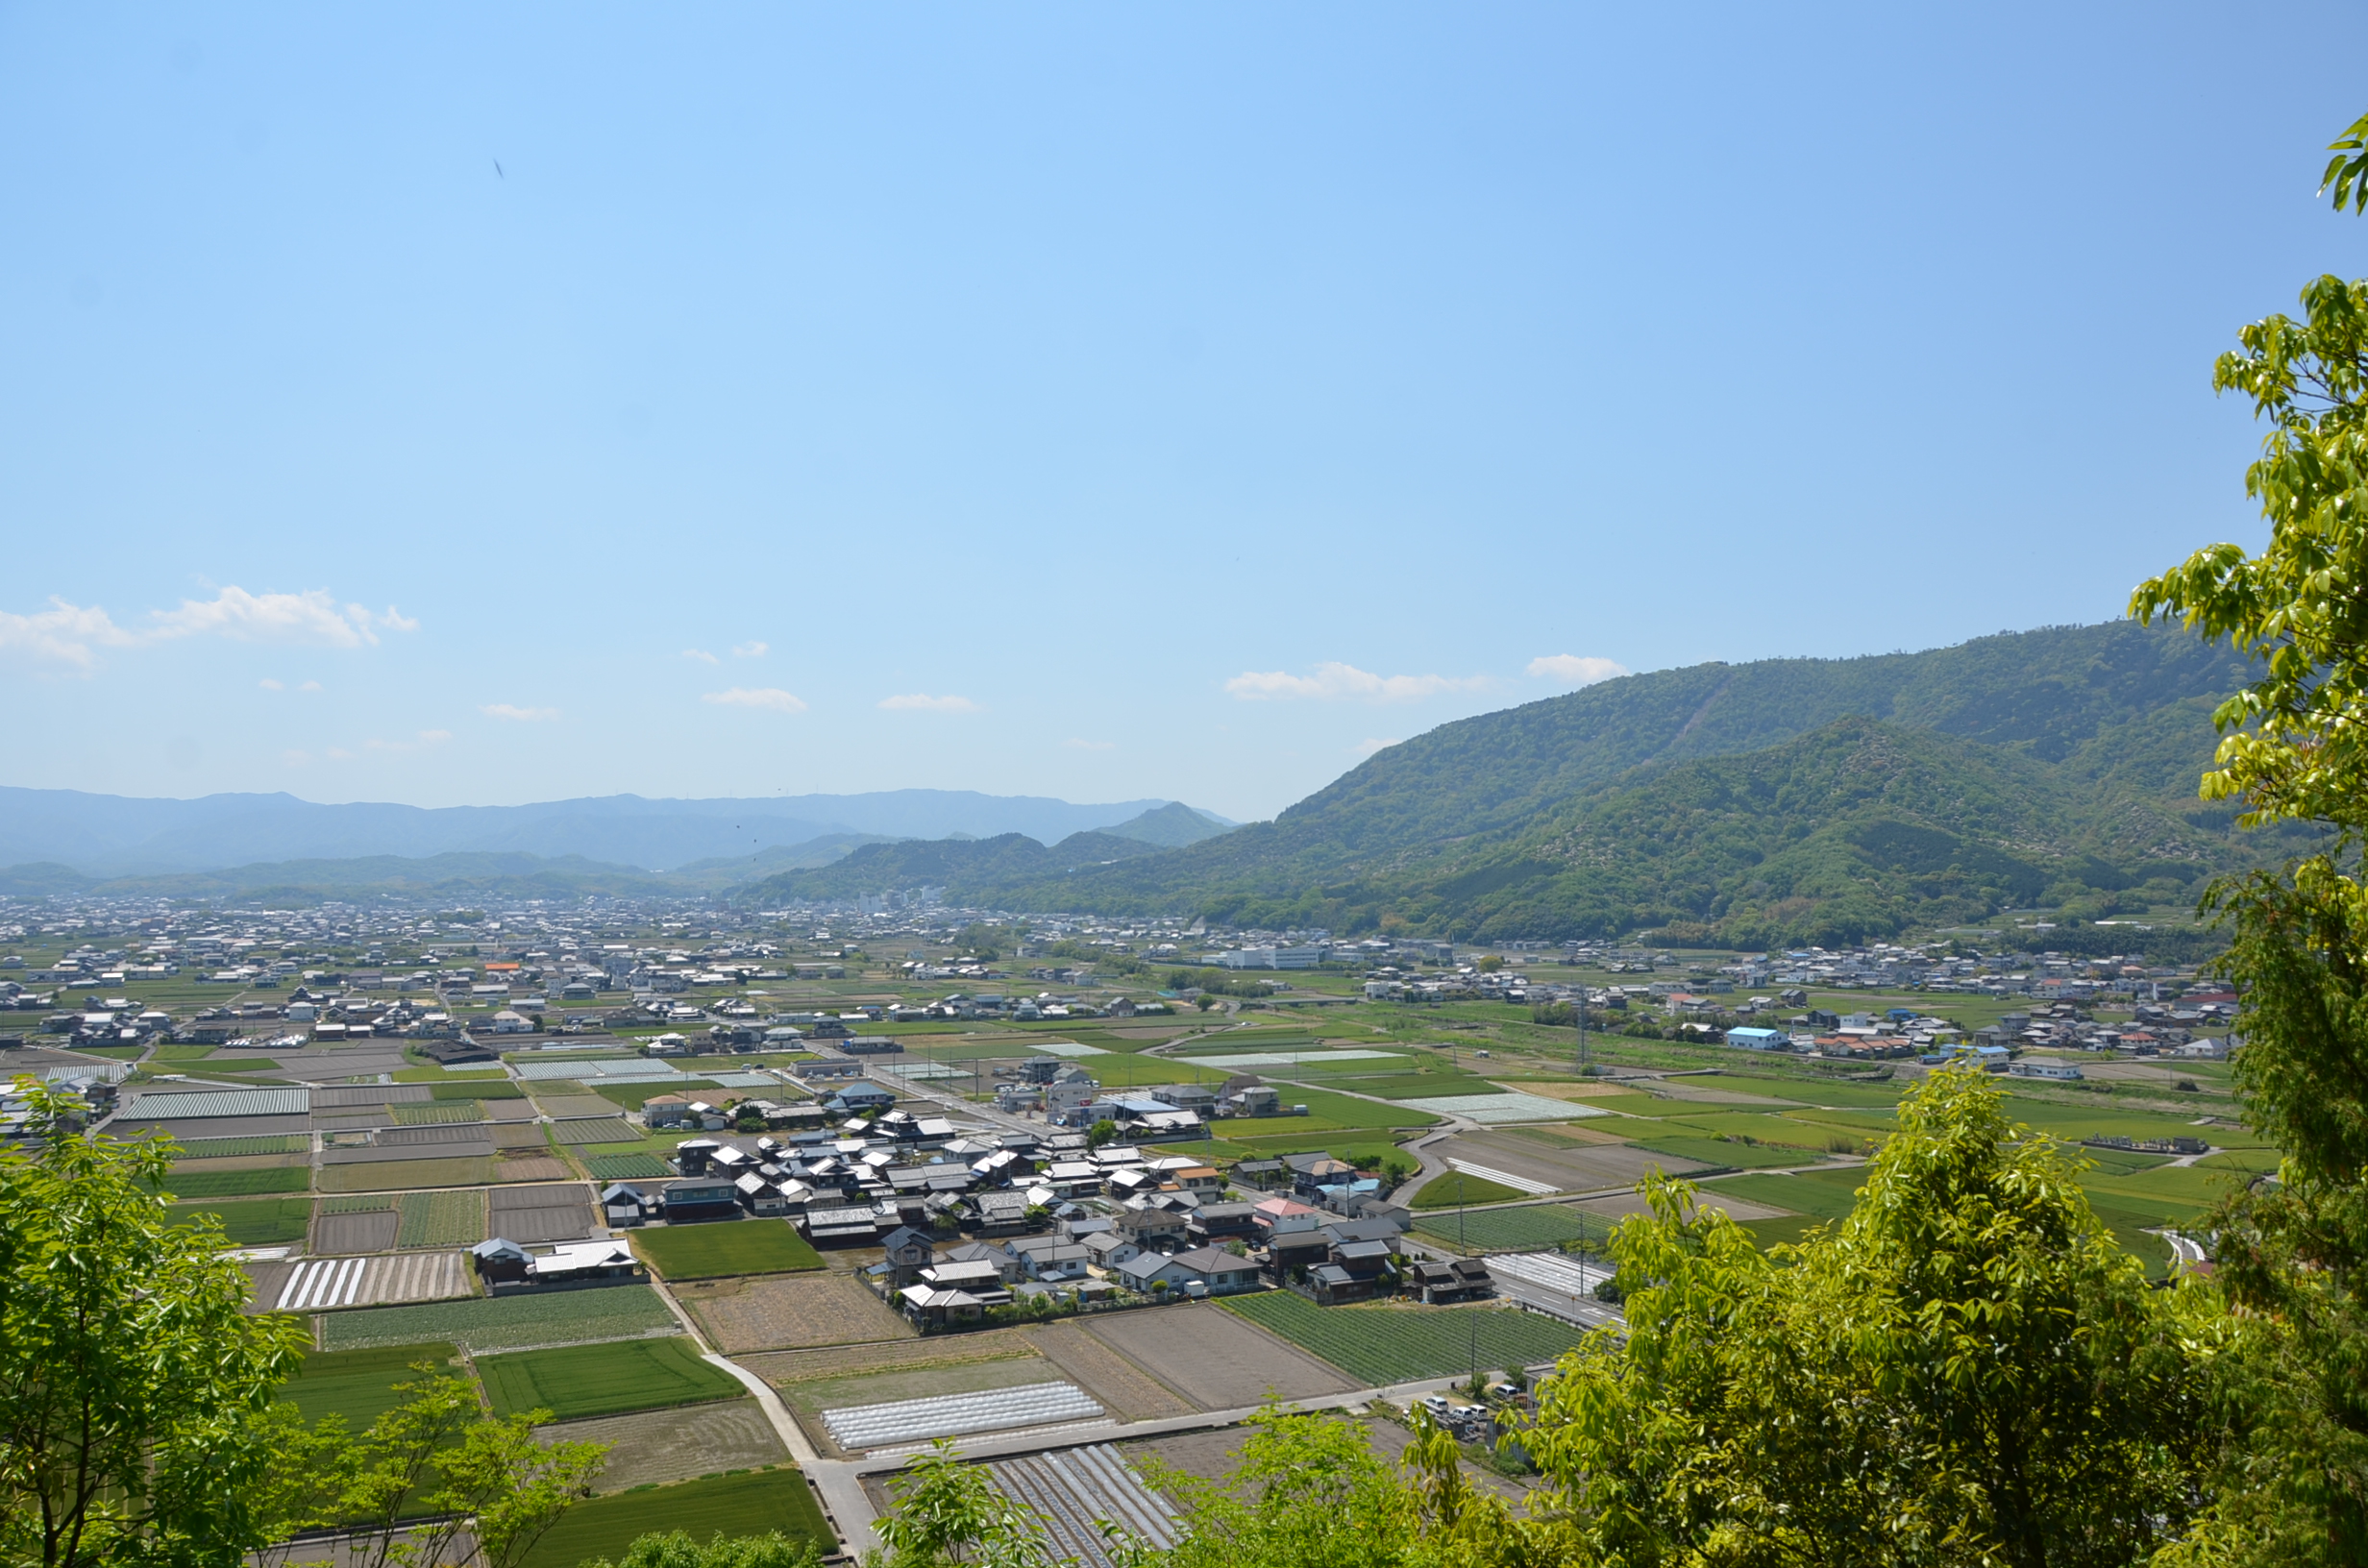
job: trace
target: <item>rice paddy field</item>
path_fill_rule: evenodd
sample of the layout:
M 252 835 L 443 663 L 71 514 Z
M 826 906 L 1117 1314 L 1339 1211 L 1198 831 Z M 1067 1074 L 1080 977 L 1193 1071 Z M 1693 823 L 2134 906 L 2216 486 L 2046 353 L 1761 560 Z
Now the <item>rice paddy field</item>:
M 677 1326 L 677 1318 L 652 1288 L 643 1285 L 621 1285 L 541 1295 L 506 1296 L 327 1313 L 320 1319 L 323 1348 L 333 1350 L 367 1348 L 451 1339 L 474 1354 L 639 1336 Z
M 213 1215 L 221 1221 L 227 1241 L 235 1246 L 259 1246 L 303 1241 L 309 1227 L 312 1203 L 309 1197 L 292 1196 L 176 1204 L 168 1211 L 174 1223 L 186 1223 L 200 1213 Z
M 311 1135 L 299 1133 L 189 1139 L 180 1144 L 182 1158 L 190 1160 L 308 1153 L 311 1146 Z
M 1591 1216 L 1563 1205 L 1547 1204 L 1464 1213 L 1460 1232 L 1456 1213 L 1426 1214 L 1416 1221 L 1415 1229 L 1425 1237 L 1450 1246 L 1465 1245 L 1476 1252 L 1527 1250 L 1555 1247 L 1570 1241 L 1601 1241 L 1608 1233 L 1608 1222 L 1600 1216 Z
M 635 1339 L 484 1357 L 476 1365 L 495 1413 L 504 1416 L 536 1409 L 549 1409 L 555 1419 L 568 1420 L 742 1397 L 748 1392 L 737 1379 L 701 1359 L 688 1337 Z
M 308 1190 L 311 1173 L 308 1167 L 300 1165 L 275 1168 L 222 1170 L 177 1168 L 166 1177 L 162 1188 L 181 1199 L 192 1199 L 298 1192 Z
M 449 1342 L 431 1342 L 339 1352 L 312 1352 L 306 1355 L 300 1372 L 281 1387 L 280 1398 L 295 1405 L 308 1424 L 333 1414 L 344 1417 L 350 1432 L 358 1433 L 402 1399 L 395 1386 L 435 1375 L 467 1376 L 466 1367 L 456 1364 L 457 1347 Z M 418 1362 L 432 1363 L 435 1371 L 424 1374 L 415 1367 Z
M 1489 1308 L 1319 1307 L 1294 1292 L 1280 1290 L 1226 1298 L 1221 1306 L 1343 1369 L 1363 1385 L 1382 1385 L 1463 1373 L 1475 1368 L 1484 1372 L 1549 1362 L 1578 1343 L 1582 1333 L 1543 1315 Z
M 819 1254 L 792 1226 L 778 1219 L 746 1219 L 691 1225 L 645 1228 L 631 1233 L 631 1244 L 644 1261 L 668 1280 L 701 1279 L 817 1269 L 825 1265 Z
M 565 1514 L 522 1558 L 517 1568 L 573 1568 L 597 1558 L 616 1559 L 641 1534 L 683 1530 L 703 1541 L 716 1534 L 731 1536 L 762 1535 L 777 1530 L 826 1554 L 838 1546 L 802 1474 L 789 1466 L 713 1476 L 671 1485 L 643 1487 L 580 1504 Z

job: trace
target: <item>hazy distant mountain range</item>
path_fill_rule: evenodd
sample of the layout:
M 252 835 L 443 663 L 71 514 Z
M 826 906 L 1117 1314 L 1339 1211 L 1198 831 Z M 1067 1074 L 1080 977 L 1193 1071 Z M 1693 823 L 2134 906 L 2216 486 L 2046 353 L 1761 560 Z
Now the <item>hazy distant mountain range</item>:
M 674 870 L 701 861 L 740 861 L 771 849 L 794 849 L 802 859 L 824 841 L 868 842 L 876 838 L 986 838 L 1017 832 L 1049 843 L 1075 833 L 1145 821 L 1140 835 L 1162 845 L 1190 842 L 1188 821 L 1214 832 L 1231 824 L 1222 819 L 1160 799 L 1080 805 L 1051 798 L 928 790 L 744 799 L 650 799 L 629 795 L 512 806 L 427 809 L 394 804 L 314 804 L 287 795 L 217 795 L 188 800 L 113 796 L 71 791 L 0 788 L 0 868 L 44 862 L 94 879 L 210 871 L 266 863 L 487 853 L 571 856 L 643 870 Z
M 0 789 L 0 893 L 37 894 L 97 885 L 196 896 L 303 898 L 369 892 L 433 897 L 712 892 L 751 908 L 937 887 L 952 904 L 1026 911 L 1198 914 L 1246 925 L 1399 929 L 1468 940 L 1605 936 L 1654 928 L 1676 939 L 1747 945 L 1844 941 L 1970 920 L 2038 903 L 2095 918 L 2183 903 L 2210 873 L 2280 857 L 2307 835 L 2237 833 L 2229 807 L 2197 801 L 2194 785 L 2212 755 L 2214 701 L 2249 678 L 2243 662 L 2181 631 L 2119 623 L 1999 635 L 1923 653 L 1705 665 L 1635 676 L 1442 726 L 1381 751 L 1272 821 L 1239 827 L 1174 801 L 1092 805 L 936 791 L 752 800 L 587 799 L 506 808 L 317 807 L 284 796 L 220 796 L 185 802 Z
M 2180 631 L 2119 623 L 2006 634 L 1921 653 L 1705 665 L 1616 679 L 1554 698 L 1453 723 L 1386 749 L 1274 820 L 1161 853 L 1096 856 L 1012 843 L 869 845 L 825 867 L 782 871 L 731 893 L 758 906 L 931 884 L 958 902 L 1021 910 L 1190 912 L 1245 924 L 1400 929 L 1475 940 L 1607 936 L 1651 927 L 1683 939 L 1747 945 L 1845 941 L 1965 920 L 2039 901 L 2099 916 L 2185 902 L 2208 874 L 2285 853 L 2301 836 L 2238 834 L 2228 807 L 2196 799 L 2196 780 L 2212 756 L 2214 701 L 2250 677 L 2242 660 Z

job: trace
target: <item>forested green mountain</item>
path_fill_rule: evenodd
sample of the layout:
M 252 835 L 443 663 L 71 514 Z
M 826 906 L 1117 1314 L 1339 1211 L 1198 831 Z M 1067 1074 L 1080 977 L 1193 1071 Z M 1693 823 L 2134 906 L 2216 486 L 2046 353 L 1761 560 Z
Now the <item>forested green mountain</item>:
M 1983 917 L 2011 903 L 2071 902 L 2095 912 L 2179 896 L 2202 875 L 2278 847 L 2231 831 L 2231 813 L 2197 802 L 2194 780 L 2211 756 L 2213 701 L 2247 678 L 2242 662 L 2182 632 L 2123 622 L 2000 635 L 1925 653 L 1702 666 L 1638 676 L 1443 726 L 1385 750 L 1276 819 L 1181 848 L 1125 858 L 1007 844 L 873 845 L 826 870 L 771 877 L 746 894 L 774 902 L 936 884 L 956 901 L 1040 910 L 1188 910 L 1244 924 L 1394 928 L 1474 938 L 1558 938 L 1660 927 L 1738 943 L 1853 939 Z

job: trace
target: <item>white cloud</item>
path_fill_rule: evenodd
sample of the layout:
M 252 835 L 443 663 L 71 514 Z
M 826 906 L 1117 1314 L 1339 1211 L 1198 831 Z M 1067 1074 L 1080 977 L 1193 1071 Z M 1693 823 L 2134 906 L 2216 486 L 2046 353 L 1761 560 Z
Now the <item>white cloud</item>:
M 979 705 L 967 698 L 952 695 L 933 696 L 923 694 L 907 694 L 888 697 L 876 703 L 880 709 L 891 711 L 927 711 L 949 713 L 964 713 L 979 711 Z
M 375 738 L 365 743 L 365 749 L 388 753 L 406 753 L 421 750 L 447 743 L 453 738 L 451 731 L 440 729 L 419 730 L 414 740 L 392 742 Z M 327 753 L 333 757 L 342 758 L 351 754 L 333 749 Z
M 1114 748 L 1116 743 L 1108 741 L 1098 741 L 1073 737 L 1063 743 L 1066 747 L 1087 750 L 1106 750 Z
M 302 767 L 309 764 L 311 759 L 308 753 L 300 749 L 289 749 L 283 751 L 281 759 L 284 765 L 292 767 Z
M 285 690 L 284 684 L 276 678 L 265 677 L 259 682 L 259 687 L 264 690 L 276 692 Z
M 379 613 L 354 602 L 339 606 L 325 590 L 255 594 L 232 585 L 208 600 L 184 600 L 175 610 L 151 612 L 150 625 L 143 628 L 119 627 L 102 606 L 82 607 L 53 596 L 50 608 L 25 616 L 0 610 L 0 654 L 12 653 L 37 664 L 63 665 L 86 674 L 96 668 L 99 648 L 131 648 L 193 636 L 214 635 L 239 641 L 289 643 L 344 648 L 377 644 L 380 630 L 415 631 L 420 624 L 390 607 Z
M 1450 692 L 1482 689 L 1490 683 L 1488 676 L 1451 677 L 1436 674 L 1383 676 L 1342 662 L 1330 661 L 1318 665 L 1315 675 L 1295 675 L 1281 672 L 1246 672 L 1225 682 L 1224 690 L 1244 700 L 1284 699 L 1360 700 L 1378 702 L 1418 700 Z
M 1526 672 L 1531 677 L 1549 678 L 1572 686 L 1585 686 L 1631 674 L 1627 668 L 1608 658 L 1564 654 L 1537 657 L 1527 667 Z
M 316 680 L 306 680 L 299 685 L 298 690 L 304 692 L 318 692 L 322 690 L 322 684 Z
M 769 649 L 769 645 L 759 640 L 752 640 L 734 646 L 731 651 L 735 657 L 750 658 L 763 656 Z
M 796 696 L 784 690 L 769 688 L 754 689 L 733 688 L 726 691 L 704 694 L 700 700 L 707 703 L 742 707 L 787 714 L 805 712 L 807 704 Z
M 713 653 L 696 649 L 687 649 L 681 651 L 680 657 L 714 665 L 720 662 Z
M 12 653 L 37 664 L 62 664 L 86 673 L 97 666 L 96 647 L 123 647 L 138 641 L 133 634 L 115 626 L 107 611 L 97 606 L 80 607 L 53 595 L 49 608 L 28 616 L 0 611 L 0 652 Z
M 555 707 L 524 707 L 506 703 L 481 704 L 480 711 L 490 717 L 523 723 L 556 721 L 561 713 Z
M 1402 738 L 1382 739 L 1369 738 L 1351 748 L 1352 754 L 1361 757 L 1368 757 L 1382 749 L 1401 744 Z
M 348 648 L 379 643 L 378 630 L 416 631 L 418 621 L 401 616 L 392 606 L 378 614 L 356 602 L 338 606 L 326 590 L 255 594 L 234 585 L 221 589 L 212 600 L 185 600 L 175 610 L 152 612 L 148 639 L 163 640 L 194 635 L 218 635 L 240 641 L 275 642 Z

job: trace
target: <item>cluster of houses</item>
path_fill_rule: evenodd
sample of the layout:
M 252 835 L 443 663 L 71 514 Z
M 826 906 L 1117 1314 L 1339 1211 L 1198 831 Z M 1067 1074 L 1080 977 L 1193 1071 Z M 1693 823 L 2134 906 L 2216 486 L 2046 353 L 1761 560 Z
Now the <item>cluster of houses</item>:
M 1083 1302 L 1180 1299 L 1273 1286 L 1295 1288 L 1323 1304 L 1407 1292 L 1435 1303 L 1471 1299 L 1494 1290 L 1483 1264 L 1408 1260 L 1399 1247 L 1412 1214 L 1386 1200 L 1379 1182 L 1322 1153 L 1241 1162 L 1230 1173 L 1243 1197 L 1216 1168 L 1193 1157 L 1132 1144 L 1091 1146 L 1077 1132 L 984 1134 L 892 1108 L 856 1113 L 835 1128 L 685 1139 L 674 1153 L 678 1175 L 665 1181 L 610 1183 L 599 1202 L 610 1229 L 751 1218 L 783 1218 L 822 1248 L 884 1247 L 887 1259 L 871 1273 L 882 1295 L 924 1328 L 956 1326 L 1040 1292 Z M 540 1261 L 495 1260 L 536 1280 Z
M 1064 1203 L 1046 1228 L 1016 1236 L 952 1240 L 920 1227 L 902 1226 L 883 1237 L 886 1259 L 870 1271 L 876 1289 L 920 1328 L 945 1328 L 981 1321 L 991 1311 L 1036 1296 L 1090 1307 L 1129 1301 L 1189 1300 L 1267 1288 L 1291 1288 L 1324 1306 L 1405 1294 L 1439 1305 L 1487 1298 L 1495 1284 L 1480 1260 L 1427 1261 L 1404 1255 L 1405 1212 L 1380 1210 L 1353 1218 L 1278 1195 L 1251 1201 L 1212 1201 L 1196 1207 L 1170 1208 L 1131 1201 L 1114 1206 Z

